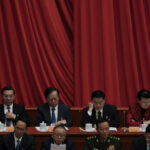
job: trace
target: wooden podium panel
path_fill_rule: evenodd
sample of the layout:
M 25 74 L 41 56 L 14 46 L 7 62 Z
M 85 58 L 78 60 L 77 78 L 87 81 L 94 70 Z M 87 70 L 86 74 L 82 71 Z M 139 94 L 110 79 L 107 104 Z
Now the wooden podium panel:
M 73 126 L 80 126 L 81 119 L 82 115 L 82 109 L 84 108 L 80 107 L 72 107 L 71 110 L 71 117 L 73 124 Z M 26 108 L 27 114 L 29 115 L 30 121 L 31 126 L 34 126 L 35 125 L 35 121 L 37 108 L 35 107 L 33 108 Z M 117 111 L 118 111 L 118 115 L 120 119 L 120 127 L 124 126 L 124 120 L 125 114 L 128 109 L 129 108 L 118 108 Z

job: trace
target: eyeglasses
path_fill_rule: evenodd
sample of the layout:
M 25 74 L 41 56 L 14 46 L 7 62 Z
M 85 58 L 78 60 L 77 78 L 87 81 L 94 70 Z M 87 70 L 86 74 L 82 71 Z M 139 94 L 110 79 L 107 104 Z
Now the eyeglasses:
M 66 136 L 66 134 L 62 134 L 54 133 L 54 136 L 61 138 L 67 137 Z

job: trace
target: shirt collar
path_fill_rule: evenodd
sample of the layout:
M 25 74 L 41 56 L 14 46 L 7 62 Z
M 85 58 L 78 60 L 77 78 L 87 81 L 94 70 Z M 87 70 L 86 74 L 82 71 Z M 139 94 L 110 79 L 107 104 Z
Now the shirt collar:
M 19 141 L 21 142 L 22 138 L 23 137 L 19 138 L 19 140 L 16 136 L 14 132 L 14 138 L 16 143 L 18 139 Z
M 13 104 L 12 104 L 8 106 L 4 104 L 4 109 L 7 109 L 7 107 L 10 107 L 11 110 L 13 108 Z
M 50 110 L 52 110 L 52 108 L 55 108 L 56 111 L 58 109 L 58 105 L 55 107 L 51 107 L 50 105 Z

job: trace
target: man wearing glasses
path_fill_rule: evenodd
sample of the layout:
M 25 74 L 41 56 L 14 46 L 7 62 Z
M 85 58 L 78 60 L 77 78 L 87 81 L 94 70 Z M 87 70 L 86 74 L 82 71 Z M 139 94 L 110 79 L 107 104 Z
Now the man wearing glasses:
M 15 120 L 22 119 L 26 121 L 28 126 L 29 126 L 29 119 L 25 110 L 24 106 L 18 105 L 20 104 L 15 104 L 14 101 L 15 95 L 15 91 L 11 86 L 7 86 L 3 88 L 2 88 L 1 92 L 2 100 L 3 104 L 0 104 L 0 121 L 6 125 L 7 126 L 13 126 L 14 119 Z
M 8 134 L 3 136 L 1 141 L 0 148 L 2 150 L 35 150 L 35 145 L 34 138 L 31 136 L 27 134 L 26 135 L 27 126 L 26 121 L 22 120 L 15 120 L 14 125 L 14 132 L 12 132 Z
M 72 142 L 72 141 L 66 139 L 66 130 L 64 126 L 60 125 L 54 127 L 52 135 L 49 139 L 42 143 L 41 150 L 46 150 L 59 149 L 70 150 L 74 150 L 74 146 Z

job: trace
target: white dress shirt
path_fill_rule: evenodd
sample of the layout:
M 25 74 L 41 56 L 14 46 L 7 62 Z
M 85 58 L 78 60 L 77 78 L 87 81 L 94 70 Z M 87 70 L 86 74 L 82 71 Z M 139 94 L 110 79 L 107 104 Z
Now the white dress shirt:
M 101 117 L 103 117 L 103 109 L 99 110 L 95 110 L 96 112 L 96 119 L 98 119 L 98 113 L 100 110 L 101 114 Z M 88 112 L 90 111 L 87 112 L 89 116 L 92 116 L 92 112 Z
M 18 138 L 15 136 L 15 133 L 14 135 L 15 147 L 15 149 L 17 145 L 17 141 L 19 140 L 21 144 L 22 137 L 18 139 Z
M 6 114 L 8 112 L 8 106 L 4 104 L 4 114 Z M 13 113 L 13 105 L 12 103 L 9 107 L 10 107 L 9 112 Z M 11 120 L 10 125 L 11 126 L 13 126 L 13 122 Z M 6 119 L 5 121 L 5 127 L 6 125 Z

